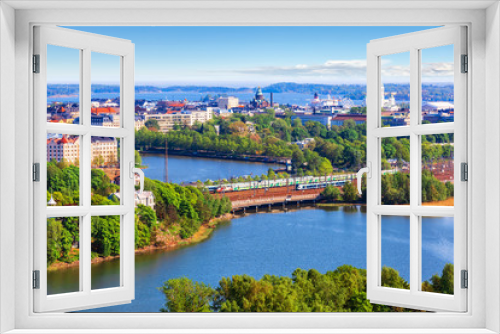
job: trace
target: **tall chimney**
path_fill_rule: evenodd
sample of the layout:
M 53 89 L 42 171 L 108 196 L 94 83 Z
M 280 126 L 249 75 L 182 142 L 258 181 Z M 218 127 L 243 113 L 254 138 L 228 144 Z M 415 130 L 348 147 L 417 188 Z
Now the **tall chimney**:
M 270 96 L 270 102 L 272 108 L 274 104 L 273 103 L 273 94 L 271 91 Z

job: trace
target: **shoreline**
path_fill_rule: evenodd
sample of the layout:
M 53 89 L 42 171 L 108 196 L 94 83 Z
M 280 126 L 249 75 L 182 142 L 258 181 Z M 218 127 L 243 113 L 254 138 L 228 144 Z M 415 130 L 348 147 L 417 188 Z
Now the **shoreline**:
M 248 215 L 267 213 L 275 213 L 290 212 L 318 207 L 328 208 L 327 207 L 355 206 L 357 205 L 362 206 L 365 204 L 355 203 L 316 203 L 316 206 L 310 205 L 297 208 L 288 208 L 283 210 L 281 206 L 274 208 L 270 211 L 252 212 L 248 212 L 244 214 L 228 213 L 219 217 L 213 218 L 207 223 L 201 225 L 199 230 L 191 237 L 187 239 L 181 239 L 178 235 L 174 236 L 165 236 L 165 239 L 171 239 L 160 245 L 150 245 L 139 249 L 135 249 L 135 254 L 141 254 L 150 253 L 158 251 L 164 251 L 168 252 L 200 243 L 208 239 L 213 232 L 220 223 L 234 219 L 242 218 Z M 47 268 L 47 271 L 57 271 L 63 269 L 75 268 L 79 266 L 79 261 L 75 261 L 70 263 L 60 262 L 56 262 Z M 117 260 L 121 257 L 118 254 L 117 256 L 101 257 L 97 257 L 91 260 L 92 265 L 104 262 Z
M 233 219 L 236 215 L 228 213 L 218 217 L 212 218 L 209 222 L 201 225 L 199 230 L 191 237 L 187 239 L 182 239 L 178 236 L 174 236 L 170 242 L 159 245 L 150 245 L 139 249 L 135 249 L 135 254 L 140 254 L 158 251 L 172 251 L 180 248 L 199 243 L 207 239 L 215 229 L 219 223 Z M 47 268 L 47 271 L 57 271 L 63 269 L 67 269 L 79 267 L 79 260 L 70 263 L 60 262 L 55 262 Z M 120 254 L 119 256 L 97 257 L 91 260 L 92 265 L 99 263 L 116 260 L 120 258 Z
M 150 245 L 139 249 L 135 249 L 135 254 L 139 254 L 150 253 L 158 251 L 173 251 L 185 247 L 197 244 L 209 238 L 219 223 L 230 221 L 233 219 L 242 218 L 249 215 L 267 213 L 273 213 L 292 212 L 307 209 L 312 209 L 316 207 L 322 208 L 350 206 L 367 206 L 363 203 L 316 203 L 316 205 L 309 205 L 298 208 L 287 208 L 283 209 L 281 206 L 272 208 L 272 211 L 248 212 L 242 214 L 232 213 L 228 213 L 219 217 L 213 218 L 207 223 L 201 225 L 199 230 L 191 237 L 187 239 L 181 239 L 178 235 L 174 236 L 166 236 L 162 239 L 171 239 L 160 245 Z M 75 261 L 70 263 L 60 262 L 56 262 L 47 268 L 47 271 L 57 271 L 63 269 L 67 269 L 74 268 L 79 266 L 79 261 Z M 91 260 L 92 265 L 104 262 L 117 260 L 121 257 L 118 254 L 117 256 L 101 257 L 97 257 Z

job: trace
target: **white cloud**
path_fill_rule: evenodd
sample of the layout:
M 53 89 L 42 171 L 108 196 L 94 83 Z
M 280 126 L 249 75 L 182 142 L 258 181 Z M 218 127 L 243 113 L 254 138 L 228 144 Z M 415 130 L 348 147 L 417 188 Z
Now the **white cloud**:
M 329 60 L 322 64 L 311 65 L 303 64 L 298 64 L 294 66 L 268 66 L 222 71 L 227 73 L 242 74 L 265 75 L 294 76 L 320 76 L 355 77 L 366 77 L 366 60 Z M 422 74 L 426 77 L 431 77 L 435 76 L 440 77 L 449 76 L 453 76 L 453 63 L 447 62 L 438 62 L 434 63 L 424 63 L 422 67 Z M 393 77 L 407 77 L 411 74 L 409 66 L 399 65 L 393 64 L 389 61 L 382 61 L 382 75 Z
M 312 65 L 302 64 L 298 64 L 294 66 L 269 66 L 230 70 L 226 72 L 230 72 L 239 74 L 288 76 L 320 76 L 349 77 L 366 77 L 366 60 L 329 60 L 322 64 Z
M 410 70 L 409 66 L 394 65 L 390 65 L 384 66 L 383 64 L 381 71 L 382 78 L 383 77 L 387 76 L 394 77 L 408 77 L 409 79 L 410 74 Z
M 432 63 L 422 63 L 422 77 L 453 77 L 454 65 L 450 62 L 436 62 Z M 401 77 L 410 77 L 410 70 L 409 66 L 394 65 L 390 65 L 390 63 L 383 63 L 381 73 L 382 71 L 382 76 Z
M 195 70 L 168 75 L 172 78 L 179 76 L 179 80 L 193 80 L 197 82 L 211 81 L 224 82 L 243 82 L 247 85 L 251 84 L 260 85 L 283 81 L 289 81 L 307 83 L 366 83 L 366 60 L 354 59 L 356 60 L 328 60 L 321 64 L 306 64 L 302 63 L 288 66 L 260 66 L 241 68 Z M 453 79 L 453 63 L 441 62 L 437 63 L 423 63 L 422 72 L 426 82 L 447 82 Z M 384 83 L 408 83 L 410 72 L 409 66 L 402 65 L 388 59 L 382 59 L 382 75 Z
M 452 77 L 454 73 L 454 64 L 451 62 L 438 62 L 436 63 L 424 63 L 422 67 L 422 76 L 427 77 Z

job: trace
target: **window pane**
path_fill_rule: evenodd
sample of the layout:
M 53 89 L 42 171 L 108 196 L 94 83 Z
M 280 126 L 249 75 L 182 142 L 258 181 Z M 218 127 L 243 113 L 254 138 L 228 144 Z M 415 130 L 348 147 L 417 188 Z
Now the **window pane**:
M 381 139 L 381 187 L 381 205 L 410 204 L 410 141 L 409 137 L 390 137 Z
M 92 191 L 92 205 L 120 205 L 120 153 L 119 139 L 112 137 L 99 137 L 93 136 L 91 139 L 91 165 L 92 169 L 91 173 Z
M 381 114 L 381 122 L 382 126 L 408 126 L 410 122 L 409 110 L 410 96 L 410 55 L 408 51 L 403 53 L 381 56 L 381 81 L 380 104 L 382 109 Z
M 79 262 L 80 217 L 65 217 L 61 218 L 47 218 L 47 295 L 74 292 L 80 291 Z
M 118 56 L 92 52 L 91 59 L 91 88 L 92 92 L 91 125 L 95 126 L 114 127 L 120 127 L 120 92 L 121 74 L 120 57 Z
M 421 140 L 422 164 L 422 205 L 443 206 L 454 206 L 454 133 L 445 134 L 423 135 Z
M 53 123 L 78 124 L 80 113 L 79 114 L 80 80 L 80 50 L 52 45 L 47 45 L 47 122 Z
M 92 264 L 91 273 L 92 277 L 91 284 L 91 289 L 100 289 L 120 286 L 120 216 L 95 216 L 91 218 L 92 245 L 91 243 Z M 99 280 L 94 278 L 99 276 Z
M 79 190 L 80 162 L 80 136 L 55 134 L 53 133 L 47 133 L 47 206 L 70 206 L 79 205 L 79 200 L 80 194 Z
M 422 248 L 422 258 L 421 262 L 422 274 L 422 291 L 449 294 L 454 294 L 454 218 L 450 217 L 424 217 L 421 222 Z
M 423 124 L 449 122 L 453 122 L 454 118 L 454 49 L 453 45 L 447 45 L 438 47 L 421 50 L 421 83 L 422 81 L 421 91 L 422 111 L 421 120 Z
M 410 269 L 410 221 L 409 217 L 403 216 L 382 216 L 381 221 L 381 249 L 382 257 L 381 262 L 382 266 L 381 281 L 381 286 L 403 289 L 409 289 Z

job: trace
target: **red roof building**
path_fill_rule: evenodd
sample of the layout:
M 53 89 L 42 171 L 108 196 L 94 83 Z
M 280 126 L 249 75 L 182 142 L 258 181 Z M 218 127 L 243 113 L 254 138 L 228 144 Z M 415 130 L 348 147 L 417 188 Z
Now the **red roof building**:
M 120 110 L 119 108 L 113 107 L 101 107 L 97 108 L 91 108 L 91 113 L 96 114 L 119 114 Z
M 59 162 L 64 159 L 67 162 L 72 164 L 77 162 L 79 158 L 79 136 L 73 136 L 63 135 L 62 138 L 51 138 L 47 139 L 47 161 L 50 161 L 54 159 Z

